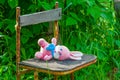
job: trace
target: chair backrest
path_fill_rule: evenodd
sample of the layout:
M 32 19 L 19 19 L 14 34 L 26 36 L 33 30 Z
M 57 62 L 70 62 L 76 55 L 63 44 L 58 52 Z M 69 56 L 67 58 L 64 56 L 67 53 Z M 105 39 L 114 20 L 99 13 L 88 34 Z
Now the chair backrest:
M 58 38 L 58 21 L 57 20 L 61 19 L 61 17 L 62 9 L 60 8 L 58 8 L 58 1 L 55 6 L 55 9 L 45 11 L 33 13 L 32 14 L 20 15 L 20 7 L 17 7 L 16 10 L 16 26 L 15 24 L 16 32 L 16 65 L 19 65 L 20 59 L 20 31 L 21 27 L 25 26 L 32 25 L 45 22 L 49 22 L 54 21 L 54 36 L 57 40 Z M 19 68 L 18 66 L 17 68 Z
M 57 8 L 59 9 L 56 9 L 45 11 L 35 13 L 31 14 L 23 15 L 19 17 L 20 19 L 20 26 L 25 26 L 34 24 L 46 22 L 58 20 L 61 18 L 61 8 Z

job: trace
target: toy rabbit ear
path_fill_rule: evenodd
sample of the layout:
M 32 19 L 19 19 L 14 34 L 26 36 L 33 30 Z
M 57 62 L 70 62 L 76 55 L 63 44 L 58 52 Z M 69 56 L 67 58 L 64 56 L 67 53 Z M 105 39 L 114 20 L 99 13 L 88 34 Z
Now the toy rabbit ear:
M 77 60 L 81 60 L 83 58 L 81 58 L 83 55 L 84 54 L 78 51 L 71 51 L 70 54 L 70 59 Z
M 57 44 L 57 39 L 56 38 L 52 38 L 51 42 L 55 45 Z

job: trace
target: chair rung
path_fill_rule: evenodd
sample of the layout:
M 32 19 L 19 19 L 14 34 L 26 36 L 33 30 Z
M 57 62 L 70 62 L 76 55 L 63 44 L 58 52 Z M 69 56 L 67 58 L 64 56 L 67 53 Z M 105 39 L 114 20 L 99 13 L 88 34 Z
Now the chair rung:
M 27 73 L 28 72 L 33 71 L 29 69 L 24 69 L 20 71 L 20 75 L 23 74 Z

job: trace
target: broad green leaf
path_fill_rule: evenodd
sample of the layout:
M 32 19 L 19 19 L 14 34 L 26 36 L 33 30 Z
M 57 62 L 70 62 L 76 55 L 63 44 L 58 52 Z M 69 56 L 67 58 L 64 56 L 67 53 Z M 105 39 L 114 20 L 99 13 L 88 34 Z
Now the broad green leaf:
M 105 56 L 103 52 L 102 54 L 99 50 L 98 53 L 98 57 L 97 55 L 98 59 L 103 60 L 104 60 Z
M 15 44 L 17 43 L 11 43 L 16 41 L 13 37 L 12 40 L 8 41 L 11 42 L 10 45 L 10 51 L 13 52 L 12 56 L 15 55 Z
M 3 22 L 0 22 L 0 30 L 2 28 L 3 24 Z
M 120 48 L 120 40 L 116 40 L 115 42 L 118 47 Z
M 26 53 L 25 48 L 21 48 L 21 52 L 24 59 L 26 59 L 27 55 L 26 57 Z
M 81 45 L 80 44 L 76 44 L 76 48 L 77 50 L 81 48 Z
M 33 36 L 32 32 L 27 29 L 22 29 L 22 33 L 21 40 L 24 45 L 30 38 L 30 37 L 34 37 Z
M 7 24 L 6 30 L 7 29 L 11 31 L 9 32 L 13 32 L 11 33 L 15 32 L 15 26 L 14 28 L 15 24 L 15 21 L 13 20 L 8 20 L 10 19 L 6 20 Z
M 76 43 L 77 41 L 75 36 L 73 36 L 75 37 L 71 36 L 70 43 L 72 45 L 76 45 Z
M 26 57 L 30 58 L 28 57 L 33 57 L 35 53 L 34 49 L 33 48 L 29 48 L 29 55 Z
M 11 8 L 14 8 L 18 6 L 18 0 L 8 0 L 8 3 Z
M 75 19 L 79 21 L 80 21 L 80 18 L 77 16 L 78 15 L 72 12 L 70 12 L 70 15 Z
M 40 24 L 39 26 L 37 26 L 33 27 L 33 34 L 40 34 L 42 27 Z
M 86 0 L 89 5 L 89 6 L 93 6 L 95 4 L 95 0 Z
M 91 7 L 87 9 L 87 13 L 89 14 L 96 20 L 100 17 L 101 11 L 99 7 L 95 6 L 93 7 Z
M 32 32 L 28 29 L 22 29 L 23 36 L 24 35 L 25 35 L 29 37 L 33 37 L 33 36 Z
M 4 37 L 4 35 L 0 35 L 0 37 Z
M 114 24 L 114 20 L 113 13 L 110 11 L 106 9 L 102 9 L 102 13 L 99 15 L 107 21 L 109 21 L 109 23 Z
M 32 4 L 32 5 L 29 6 L 28 10 L 32 10 L 30 11 L 35 12 L 37 7 L 37 6 Z
M 66 2 L 66 6 L 68 6 L 72 4 L 72 0 L 67 0 Z
M 1 66 L 0 68 L 0 74 L 1 72 L 0 76 L 1 76 L 3 72 L 3 68 Z
M 9 44 L 9 40 L 12 38 L 10 36 L 6 35 L 2 36 L 4 37 L 6 45 L 8 46 Z
M 118 62 L 113 56 L 112 59 L 115 64 L 119 69 L 120 67 L 120 62 Z
M 5 52 L 2 56 L 2 62 L 0 63 L 4 64 L 8 63 L 10 60 L 9 61 L 9 57 L 6 56 L 8 56 L 8 52 Z
M 72 4 L 72 2 L 71 2 L 68 4 L 67 5 L 64 9 L 63 11 L 67 10 Z
M 70 17 L 68 17 L 66 21 L 66 25 L 69 26 L 69 25 L 73 25 L 77 24 L 77 21 L 74 19 Z
M 72 0 L 73 4 L 74 6 L 75 4 L 75 6 L 79 4 L 81 5 L 84 4 L 82 3 L 86 1 L 83 0 Z
M 0 3 L 3 4 L 4 4 L 6 0 L 0 0 Z
M 106 4 L 107 3 L 111 2 L 113 0 L 98 0 L 98 2 Z
M 45 10 L 49 10 L 52 9 L 50 4 L 46 2 L 41 2 L 42 6 Z

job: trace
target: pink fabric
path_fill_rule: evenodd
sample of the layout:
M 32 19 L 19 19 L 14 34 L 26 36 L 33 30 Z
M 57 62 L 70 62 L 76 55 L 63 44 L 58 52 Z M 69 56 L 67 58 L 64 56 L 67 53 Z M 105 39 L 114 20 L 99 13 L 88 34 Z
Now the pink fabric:
M 71 51 L 65 46 L 61 45 L 57 45 L 55 48 L 54 54 L 54 58 L 60 60 L 72 59 L 75 60 L 81 60 L 81 56 L 83 55 L 81 52 L 77 51 Z M 51 51 L 46 50 L 46 47 L 50 46 L 49 45 L 49 43 L 45 40 L 42 38 L 41 37 L 38 41 L 38 45 L 41 47 L 40 51 L 39 51 L 35 53 L 35 57 L 39 59 L 46 60 L 44 61 L 52 59 L 52 56 Z M 52 38 L 51 42 L 55 45 L 56 45 L 57 41 L 55 38 Z
M 41 50 L 35 53 L 35 57 L 39 59 L 46 60 L 44 61 L 52 59 L 52 56 L 50 51 L 46 50 L 46 48 L 49 44 L 45 39 L 41 38 L 38 40 L 38 44 L 41 48 Z M 56 44 L 56 39 L 55 38 L 51 38 L 53 39 L 51 40 L 53 44 Z
M 57 45 L 55 49 L 54 57 L 59 60 L 73 59 L 74 60 L 81 60 L 81 56 L 83 55 L 81 52 L 77 51 L 71 51 L 65 46 L 61 45 Z

